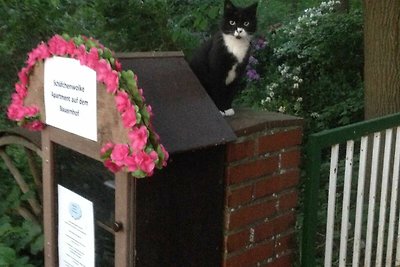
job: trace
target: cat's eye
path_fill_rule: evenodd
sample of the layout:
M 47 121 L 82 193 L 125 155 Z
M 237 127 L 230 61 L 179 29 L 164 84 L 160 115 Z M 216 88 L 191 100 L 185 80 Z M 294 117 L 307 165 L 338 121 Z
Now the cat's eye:
M 250 23 L 247 21 L 245 23 L 244 21 L 244 26 L 247 26 L 245 27 L 249 26 Z
M 233 26 L 234 24 L 235 26 L 236 22 L 231 20 L 230 19 L 229 24 Z

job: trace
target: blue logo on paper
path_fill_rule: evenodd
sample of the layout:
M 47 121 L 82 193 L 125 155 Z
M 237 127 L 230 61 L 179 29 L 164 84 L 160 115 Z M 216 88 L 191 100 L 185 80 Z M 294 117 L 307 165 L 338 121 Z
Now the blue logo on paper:
M 78 204 L 74 203 L 70 203 L 69 206 L 69 210 L 70 214 L 75 220 L 79 220 L 82 216 L 82 212 L 80 206 Z

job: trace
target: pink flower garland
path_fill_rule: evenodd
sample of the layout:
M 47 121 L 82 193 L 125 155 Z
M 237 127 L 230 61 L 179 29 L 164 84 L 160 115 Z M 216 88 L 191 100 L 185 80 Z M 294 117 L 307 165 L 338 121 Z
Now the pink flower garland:
M 7 111 L 8 118 L 15 121 L 21 126 L 33 131 L 40 131 L 46 126 L 40 119 L 40 111 L 38 106 L 24 106 L 24 100 L 28 93 L 29 76 L 37 62 L 41 61 L 54 56 L 61 56 L 73 58 L 79 60 L 81 64 L 87 66 L 96 71 L 97 81 L 105 83 L 107 92 L 115 96 L 116 107 L 120 114 L 124 127 L 129 129 L 128 139 L 130 140 L 130 144 L 116 144 L 109 142 L 102 147 L 100 153 L 106 167 L 113 172 L 123 170 L 131 172 L 134 177 L 141 178 L 152 175 L 156 167 L 160 169 L 166 165 L 169 156 L 163 145 L 159 141 L 159 137 L 153 130 L 151 123 L 151 107 L 144 104 L 143 90 L 137 88 L 137 78 L 132 71 L 122 71 L 120 62 L 113 58 L 113 53 L 94 39 L 82 36 L 71 38 L 66 36 L 54 35 L 47 43 L 43 42 L 30 52 L 24 68 L 18 73 L 19 81 L 15 85 L 15 91 L 12 95 L 12 100 Z M 126 90 L 121 88 L 122 83 Z

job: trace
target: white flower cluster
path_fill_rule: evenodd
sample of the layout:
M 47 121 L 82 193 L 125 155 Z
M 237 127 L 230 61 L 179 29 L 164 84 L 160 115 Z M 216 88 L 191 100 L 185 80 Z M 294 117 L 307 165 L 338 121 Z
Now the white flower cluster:
M 274 89 L 275 90 L 278 86 L 278 84 L 276 83 L 272 83 L 266 86 L 267 97 L 266 98 L 261 100 L 261 105 L 264 106 L 271 102 L 273 99 L 275 95 Z
M 304 30 L 304 29 L 309 27 L 318 25 L 318 19 L 327 14 L 332 13 L 335 9 L 336 4 L 337 6 L 341 2 L 337 0 L 335 1 L 327 1 L 321 2 L 320 6 L 306 9 L 304 10 L 303 14 L 298 17 L 297 23 L 293 24 L 293 23 L 289 24 L 288 27 L 283 27 L 283 31 L 291 36 L 293 36 Z
M 281 78 L 276 82 L 268 84 L 265 89 L 266 97 L 259 102 L 264 109 L 277 111 L 283 113 L 287 112 L 297 114 L 301 113 L 303 104 L 303 99 L 299 94 L 301 93 L 300 88 L 303 82 L 301 77 L 302 70 L 307 69 L 307 66 L 313 62 L 308 58 L 319 48 L 312 45 L 305 47 L 300 47 L 296 41 L 296 37 L 301 37 L 301 35 L 313 35 L 323 18 L 335 11 L 336 5 L 340 4 L 340 1 L 335 1 L 331 0 L 322 2 L 319 6 L 306 9 L 295 21 L 276 30 L 290 38 L 278 47 L 274 48 L 274 56 L 279 59 L 283 59 L 286 62 L 278 66 L 278 72 Z M 297 56 L 298 61 L 294 67 L 287 59 L 293 58 L 293 56 Z M 312 113 L 311 118 L 319 118 L 319 113 Z M 281 99 L 282 89 L 285 94 L 285 98 Z M 288 101 L 284 99 L 292 99 Z
M 299 77 L 299 75 L 301 71 L 301 67 L 299 66 L 295 68 L 290 68 L 292 67 L 285 65 L 287 64 L 283 64 L 279 66 L 278 65 L 278 70 L 280 73 L 284 81 L 291 83 L 293 83 L 292 88 L 294 89 L 298 89 L 301 83 L 303 83 L 303 79 Z

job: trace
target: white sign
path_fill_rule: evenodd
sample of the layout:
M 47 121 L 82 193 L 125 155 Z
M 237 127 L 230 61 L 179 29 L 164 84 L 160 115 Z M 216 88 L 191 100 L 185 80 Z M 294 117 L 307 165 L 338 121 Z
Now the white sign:
M 86 66 L 82 66 L 79 61 L 74 59 L 61 57 L 53 57 L 45 60 L 44 73 L 44 96 L 45 104 L 46 124 L 47 124 L 97 142 L 97 113 L 96 72 Z
M 59 263 L 59 267 L 95 267 L 95 250 L 94 227 L 93 203 L 79 195 L 59 185 L 58 186 L 58 241 Z

